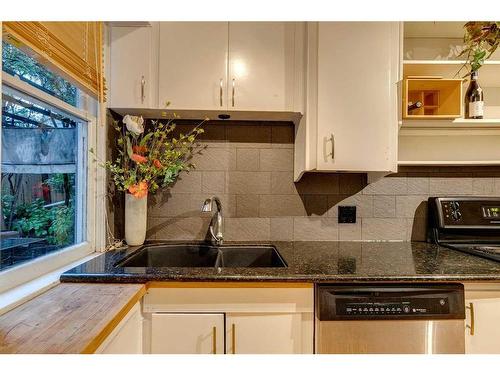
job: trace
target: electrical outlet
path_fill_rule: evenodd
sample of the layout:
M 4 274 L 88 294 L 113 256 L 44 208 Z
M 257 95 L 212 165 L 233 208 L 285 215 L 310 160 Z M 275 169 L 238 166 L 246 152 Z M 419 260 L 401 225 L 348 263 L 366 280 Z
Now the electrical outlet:
M 339 206 L 338 209 L 338 223 L 356 223 L 356 206 Z

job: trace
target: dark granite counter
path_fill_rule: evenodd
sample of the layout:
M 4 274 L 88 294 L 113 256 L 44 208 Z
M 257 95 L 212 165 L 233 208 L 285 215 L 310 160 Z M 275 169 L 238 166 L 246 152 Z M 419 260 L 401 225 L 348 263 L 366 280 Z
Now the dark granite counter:
M 151 281 L 291 281 L 322 282 L 429 281 L 500 281 L 500 263 L 431 244 L 419 242 L 273 242 L 289 266 L 285 268 L 215 268 L 211 267 L 187 268 L 165 268 L 115 267 L 115 264 L 138 249 L 137 247 L 121 251 L 114 251 L 105 253 L 64 273 L 61 277 L 62 282 L 94 282 L 141 283 Z

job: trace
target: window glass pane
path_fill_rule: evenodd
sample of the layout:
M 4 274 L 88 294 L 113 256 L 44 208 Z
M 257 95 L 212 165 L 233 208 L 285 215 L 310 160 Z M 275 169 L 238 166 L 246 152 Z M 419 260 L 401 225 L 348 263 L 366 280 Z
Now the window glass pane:
M 86 169 L 86 123 L 79 119 L 16 91 L 4 85 L 2 95 L 2 135 L 1 194 L 1 230 L 0 271 L 80 242 L 85 240 L 85 229 Z
M 78 89 L 68 81 L 53 73 L 23 51 L 4 41 L 2 43 L 2 70 L 14 76 L 18 76 L 24 81 L 29 83 L 35 87 L 72 105 L 77 107 L 78 101 Z

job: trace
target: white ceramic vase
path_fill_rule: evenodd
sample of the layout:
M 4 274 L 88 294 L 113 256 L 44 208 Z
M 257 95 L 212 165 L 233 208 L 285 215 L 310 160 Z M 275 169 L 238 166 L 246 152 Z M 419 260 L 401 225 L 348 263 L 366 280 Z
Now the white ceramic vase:
M 132 195 L 127 193 L 125 196 L 125 240 L 129 246 L 138 246 L 143 244 L 146 237 L 147 215 L 147 195 L 141 198 L 137 198 Z

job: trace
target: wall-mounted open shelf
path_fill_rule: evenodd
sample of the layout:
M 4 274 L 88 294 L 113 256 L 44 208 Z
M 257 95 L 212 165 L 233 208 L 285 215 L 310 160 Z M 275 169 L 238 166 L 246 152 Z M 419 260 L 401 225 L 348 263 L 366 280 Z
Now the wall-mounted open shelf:
M 453 120 L 429 120 L 425 121 L 413 120 L 404 120 L 399 133 L 399 140 L 398 165 L 411 166 L 426 165 L 430 166 L 465 165 L 500 165 L 500 119 L 469 120 L 460 118 Z

